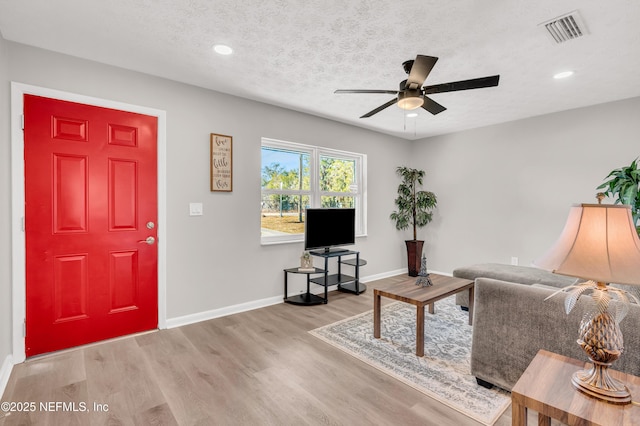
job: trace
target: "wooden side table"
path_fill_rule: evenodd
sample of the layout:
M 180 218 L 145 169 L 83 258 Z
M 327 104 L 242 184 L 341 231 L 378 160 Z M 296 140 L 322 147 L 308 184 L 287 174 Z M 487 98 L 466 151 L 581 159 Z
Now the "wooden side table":
M 616 405 L 590 396 L 577 390 L 571 383 L 571 377 L 574 372 L 584 368 L 588 363 L 583 362 L 541 349 L 512 389 L 512 426 L 527 425 L 527 409 L 538 411 L 538 426 L 549 426 L 552 418 L 569 425 L 591 426 L 640 425 L 640 378 L 632 375 L 609 369 L 611 376 L 625 383 L 629 389 L 634 402 L 626 405 Z

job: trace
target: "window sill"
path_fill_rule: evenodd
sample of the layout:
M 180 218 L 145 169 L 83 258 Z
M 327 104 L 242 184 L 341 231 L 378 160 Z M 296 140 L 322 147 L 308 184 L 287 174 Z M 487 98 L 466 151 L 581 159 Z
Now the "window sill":
M 297 243 L 304 243 L 304 236 L 291 236 L 290 238 L 286 238 L 275 240 L 277 239 L 271 239 L 266 241 L 261 239 L 260 245 L 263 246 L 279 245 Z M 367 237 L 367 234 L 360 234 L 355 236 L 357 240 L 358 239 L 363 237 Z

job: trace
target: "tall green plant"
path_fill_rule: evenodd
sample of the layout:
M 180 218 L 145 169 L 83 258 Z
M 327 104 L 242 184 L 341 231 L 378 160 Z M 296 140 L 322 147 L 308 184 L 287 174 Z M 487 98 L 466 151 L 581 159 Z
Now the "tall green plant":
M 419 170 L 406 167 L 398 167 L 396 173 L 403 179 L 397 190 L 398 194 L 395 203 L 397 210 L 391 213 L 390 217 L 395 223 L 397 230 L 406 230 L 409 226 L 413 226 L 413 240 L 417 240 L 417 228 L 426 226 L 432 219 L 432 214 L 431 210 L 436 207 L 437 203 L 436 195 L 433 192 L 418 190 L 418 186 L 422 186 L 425 173 L 423 170 Z
M 630 166 L 615 169 L 604 179 L 607 180 L 596 189 L 602 189 L 606 188 L 605 195 L 611 197 L 615 197 L 614 204 L 625 204 L 631 206 L 633 221 L 640 236 L 640 169 L 637 168 L 637 159 L 632 162 Z

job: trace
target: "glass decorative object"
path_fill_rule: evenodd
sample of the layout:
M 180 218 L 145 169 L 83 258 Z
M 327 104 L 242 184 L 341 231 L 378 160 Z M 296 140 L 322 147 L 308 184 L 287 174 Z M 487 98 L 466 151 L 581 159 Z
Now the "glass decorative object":
M 315 270 L 313 263 L 313 261 L 309 252 L 305 251 L 300 258 L 300 265 L 299 270 L 302 270 L 307 271 L 307 270 L 311 271 Z
M 426 256 L 423 254 L 421 261 L 421 268 L 418 274 L 418 278 L 415 285 L 419 285 L 423 287 L 432 286 L 433 284 L 431 280 L 430 279 L 429 274 L 427 271 L 426 260 Z

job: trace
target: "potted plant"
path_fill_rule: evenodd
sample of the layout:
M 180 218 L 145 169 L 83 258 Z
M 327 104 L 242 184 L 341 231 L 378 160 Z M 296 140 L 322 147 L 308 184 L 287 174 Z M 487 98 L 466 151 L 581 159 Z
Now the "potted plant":
M 428 191 L 418 190 L 418 187 L 422 185 L 425 172 L 421 170 L 414 169 L 406 167 L 398 167 L 396 172 L 402 179 L 397 191 L 398 193 L 395 203 L 397 210 L 391 213 L 390 217 L 395 223 L 396 229 L 401 230 L 407 229 L 409 226 L 413 226 L 413 239 L 405 241 L 407 250 L 408 268 L 410 276 L 417 276 L 421 263 L 422 248 L 425 241 L 417 239 L 417 228 L 426 226 L 432 219 L 432 214 L 431 210 L 436 207 L 437 201 L 435 194 Z
M 637 168 L 637 158 L 627 167 L 618 168 L 611 171 L 605 179 L 609 179 L 599 186 L 597 189 L 607 189 L 604 193 L 605 196 L 615 197 L 614 204 L 623 204 L 631 206 L 633 221 L 640 236 L 640 169 Z

